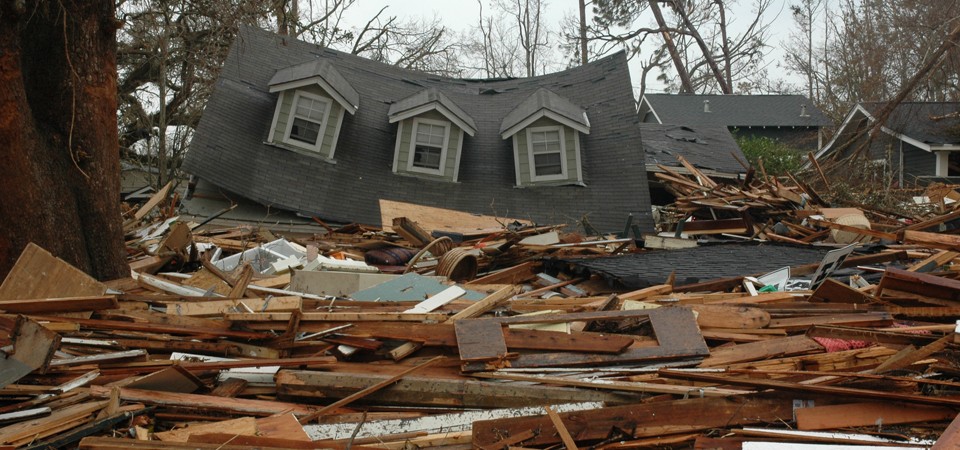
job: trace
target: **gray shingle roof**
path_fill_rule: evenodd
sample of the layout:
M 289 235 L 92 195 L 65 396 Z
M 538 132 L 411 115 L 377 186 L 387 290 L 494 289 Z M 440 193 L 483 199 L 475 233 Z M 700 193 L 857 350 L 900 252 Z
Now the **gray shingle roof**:
M 473 118 L 471 117 L 457 105 L 436 88 L 432 87 L 421 91 L 411 96 L 392 104 L 388 111 L 388 115 L 392 122 L 395 117 L 402 115 L 405 112 L 433 103 L 441 105 L 470 128 L 469 134 L 473 135 L 476 131 L 476 124 Z
M 360 97 L 358 92 L 353 87 L 329 62 L 322 60 L 316 60 L 283 68 L 278 70 L 268 83 L 268 86 L 272 87 L 287 83 L 318 77 L 322 78 L 326 82 L 355 109 L 359 107 L 360 101 Z
M 523 79 L 499 80 L 462 80 L 402 69 L 252 28 L 242 28 L 229 54 L 183 164 L 184 170 L 217 186 L 263 204 L 343 222 L 380 224 L 379 198 L 471 212 L 529 219 L 542 223 L 573 223 L 585 216 L 600 230 L 618 230 L 631 212 L 645 231 L 653 228 L 645 166 L 626 57 L 622 52 L 564 72 Z M 335 163 L 266 144 L 279 94 L 269 92 L 268 83 L 278 69 L 316 60 L 326 60 L 351 83 L 361 97 L 362 107 L 354 114 L 344 117 L 337 145 Z M 502 139 L 498 131 L 503 118 L 521 102 L 542 86 L 581 106 L 590 115 L 591 133 L 581 135 L 581 157 L 585 187 L 572 185 L 516 188 L 512 141 Z M 478 134 L 464 138 L 458 183 L 436 181 L 391 173 L 398 126 L 387 121 L 390 105 L 431 87 L 439 90 L 475 120 Z
M 729 127 L 787 126 L 794 127 L 816 127 L 828 125 L 830 120 L 803 95 L 702 95 L 680 94 L 644 94 L 645 103 L 652 108 L 661 123 L 667 124 L 704 125 L 715 125 Z M 704 111 L 704 101 L 709 101 L 709 112 Z M 800 116 L 804 105 L 806 116 Z
M 500 134 L 504 133 L 542 110 L 550 111 L 578 125 L 588 131 L 591 125 L 587 119 L 585 110 L 567 99 L 545 88 L 540 88 L 520 103 L 504 117 L 500 127 Z
M 743 166 L 735 159 L 734 155 L 742 161 L 747 161 L 728 129 L 722 126 L 688 126 L 644 123 L 640 125 L 643 145 L 648 165 L 680 166 L 676 155 L 681 155 L 698 168 L 731 174 L 745 172 Z
M 960 102 L 903 102 L 895 107 L 885 124 L 887 128 L 927 144 L 937 145 L 960 144 Z M 886 102 L 866 102 L 861 105 L 875 116 Z

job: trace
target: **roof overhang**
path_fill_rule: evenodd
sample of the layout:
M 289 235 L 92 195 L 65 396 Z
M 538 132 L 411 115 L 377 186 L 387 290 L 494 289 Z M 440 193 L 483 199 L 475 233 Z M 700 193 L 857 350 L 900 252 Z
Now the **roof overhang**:
M 436 111 L 455 124 L 470 136 L 475 136 L 477 129 L 465 120 L 438 101 L 434 101 L 407 110 L 394 113 L 389 116 L 389 123 L 395 123 L 409 118 L 414 117 L 429 111 Z
M 589 122 L 585 113 L 583 113 L 583 118 L 586 125 L 579 123 L 545 108 L 542 108 L 508 129 L 501 133 L 502 139 L 507 139 L 541 118 L 545 117 L 555 121 L 563 125 L 574 129 L 584 134 L 590 134 Z
M 326 92 L 349 113 L 353 116 L 359 108 L 359 104 L 354 104 L 346 99 L 344 95 L 335 89 L 325 80 L 319 76 L 318 76 L 272 85 L 268 88 L 270 93 L 274 93 L 312 85 L 318 85 Z

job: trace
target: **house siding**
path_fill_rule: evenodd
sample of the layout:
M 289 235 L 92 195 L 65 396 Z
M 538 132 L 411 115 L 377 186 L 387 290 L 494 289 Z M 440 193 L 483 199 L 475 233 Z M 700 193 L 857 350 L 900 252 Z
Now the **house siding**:
M 579 132 L 550 119 L 545 117 L 537 120 L 527 127 L 517 132 L 513 137 L 517 144 L 517 159 L 515 163 L 519 165 L 520 185 L 522 186 L 566 184 L 579 182 L 578 175 L 580 167 L 580 163 L 577 158 L 576 146 Z M 527 129 L 548 126 L 559 126 L 563 129 L 567 175 L 566 179 L 560 180 L 533 182 L 531 178 L 530 153 L 527 141 Z
M 296 96 L 296 91 L 304 91 L 324 98 L 331 104 L 323 134 L 319 154 L 326 158 L 332 158 L 333 145 L 336 140 L 337 125 L 344 110 L 341 105 L 331 98 L 323 89 L 316 85 L 311 85 L 284 92 L 281 105 L 273 135 L 273 144 L 297 151 L 310 151 L 303 148 L 289 144 L 285 142 L 287 128 L 292 112 L 293 103 Z
M 915 177 L 928 176 L 936 176 L 936 160 L 937 158 L 935 153 L 925 151 L 907 143 L 903 143 L 903 172 L 905 181 L 912 182 Z M 894 147 L 893 154 L 898 154 L 898 149 Z
M 457 153 L 461 150 L 459 146 L 461 129 L 437 111 L 429 111 L 412 118 L 404 119 L 399 123 L 398 132 L 399 146 L 396 172 L 434 180 L 452 182 L 457 171 Z M 443 163 L 444 167 L 443 176 L 406 170 L 411 157 L 410 147 L 413 134 L 414 122 L 415 118 L 421 118 L 446 122 L 450 128 L 448 140 L 446 157 Z

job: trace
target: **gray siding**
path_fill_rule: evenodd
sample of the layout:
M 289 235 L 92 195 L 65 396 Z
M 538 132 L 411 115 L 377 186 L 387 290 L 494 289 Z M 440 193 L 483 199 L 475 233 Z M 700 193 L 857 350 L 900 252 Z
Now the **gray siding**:
M 905 181 L 912 182 L 915 177 L 926 176 L 936 176 L 936 153 L 928 152 L 906 143 L 903 143 L 902 151 L 903 161 L 903 169 Z
M 459 147 L 460 137 L 462 130 L 437 111 L 429 111 L 412 118 L 405 119 L 399 123 L 398 132 L 399 145 L 397 161 L 397 172 L 435 180 L 452 182 L 457 169 L 456 165 L 458 152 L 462 151 Z M 411 155 L 410 149 L 415 118 L 422 118 L 446 122 L 450 128 L 447 146 L 446 158 L 444 164 L 443 176 L 407 170 Z
M 320 155 L 326 158 L 331 158 L 334 150 L 333 145 L 336 140 L 336 132 L 340 117 L 344 112 L 343 107 L 329 96 L 323 89 L 316 85 L 311 85 L 285 91 L 281 97 L 282 101 L 275 126 L 272 143 L 295 151 L 310 151 L 304 148 L 285 142 L 287 126 L 292 115 L 293 102 L 297 91 L 304 91 L 324 98 L 330 103 L 330 107 L 319 151 Z
M 577 159 L 576 146 L 579 132 L 550 119 L 545 117 L 539 119 L 527 127 L 516 133 L 512 138 L 516 140 L 517 152 L 517 163 L 519 167 L 520 182 L 521 186 L 566 184 L 578 182 L 578 170 L 580 163 Z M 560 126 L 563 131 L 563 135 L 565 149 L 567 176 L 565 180 L 544 181 L 534 182 L 531 179 L 530 154 L 527 139 L 527 129 L 545 126 Z

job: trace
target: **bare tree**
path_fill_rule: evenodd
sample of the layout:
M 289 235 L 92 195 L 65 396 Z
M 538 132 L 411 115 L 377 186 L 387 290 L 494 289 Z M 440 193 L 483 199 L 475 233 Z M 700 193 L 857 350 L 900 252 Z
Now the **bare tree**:
M 596 0 L 594 4 L 594 23 L 589 31 L 590 39 L 627 47 L 631 56 L 636 56 L 641 45 L 653 37 L 657 42 L 658 52 L 669 56 L 669 58 L 648 58 L 648 63 L 657 63 L 663 80 L 682 92 L 711 92 L 732 93 L 740 86 L 756 86 L 763 83 L 757 79 L 765 52 L 768 27 L 765 14 L 770 5 L 770 0 L 753 0 L 753 12 L 745 26 L 738 27 L 739 33 L 731 33 L 734 23 L 728 18 L 726 1 L 720 0 Z M 664 3 L 668 8 L 661 8 Z

